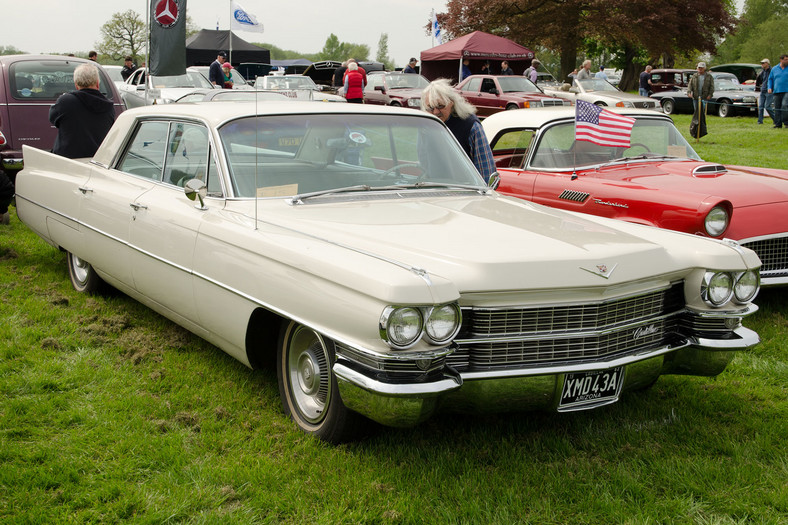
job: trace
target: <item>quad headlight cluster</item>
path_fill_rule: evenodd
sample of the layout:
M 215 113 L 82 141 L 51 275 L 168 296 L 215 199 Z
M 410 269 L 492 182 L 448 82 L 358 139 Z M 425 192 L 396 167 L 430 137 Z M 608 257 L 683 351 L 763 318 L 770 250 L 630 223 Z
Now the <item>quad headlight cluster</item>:
M 461 323 L 461 312 L 459 306 L 455 303 L 435 306 L 390 306 L 386 308 L 381 316 L 379 327 L 381 338 L 389 344 L 393 349 L 402 350 L 410 348 L 422 339 L 433 345 L 442 345 L 451 341 L 458 333 Z
M 701 296 L 706 303 L 713 307 L 720 307 L 732 300 L 739 304 L 746 304 L 753 300 L 760 288 L 760 278 L 758 270 L 750 270 L 743 272 L 706 271 L 701 286 Z

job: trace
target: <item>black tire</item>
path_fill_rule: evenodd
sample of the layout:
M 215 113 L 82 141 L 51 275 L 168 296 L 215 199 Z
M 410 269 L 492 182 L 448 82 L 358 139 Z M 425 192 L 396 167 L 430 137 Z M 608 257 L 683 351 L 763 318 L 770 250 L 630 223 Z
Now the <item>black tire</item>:
M 392 108 L 393 107 L 402 107 L 402 105 L 400 102 L 396 101 L 395 101 L 391 103 Z
M 675 104 L 674 100 L 670 99 L 664 99 L 661 101 L 661 105 L 664 113 L 670 115 L 674 113 L 675 111 Z
M 512 110 L 519 109 L 519 106 L 515 104 L 508 104 L 505 109 L 508 110 Z
M 595 105 L 602 107 L 607 107 L 607 104 L 601 101 L 597 101 L 596 103 L 595 101 Z
M 734 109 L 732 105 L 726 100 L 722 100 L 718 102 L 719 106 L 718 107 L 718 117 L 725 118 L 734 115 Z
M 95 271 L 90 263 L 67 251 L 68 270 L 70 279 L 73 286 L 78 292 L 92 294 L 97 294 L 105 289 L 106 284 Z
M 335 357 L 333 342 L 323 337 L 311 329 L 295 322 L 290 322 L 281 330 L 277 352 L 277 372 L 280 396 L 285 414 L 289 416 L 301 430 L 324 441 L 335 444 L 352 440 L 359 436 L 363 418 L 358 414 L 346 408 L 340 397 L 336 379 L 331 370 Z

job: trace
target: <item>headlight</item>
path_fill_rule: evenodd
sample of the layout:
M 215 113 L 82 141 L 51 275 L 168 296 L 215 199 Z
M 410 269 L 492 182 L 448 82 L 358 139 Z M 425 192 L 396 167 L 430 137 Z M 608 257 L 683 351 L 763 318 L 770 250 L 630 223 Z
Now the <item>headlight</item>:
M 423 315 L 420 309 L 413 307 L 388 307 L 382 315 L 380 328 L 381 332 L 381 337 L 394 347 L 400 349 L 404 349 L 413 345 L 420 338 L 423 328 Z
M 704 276 L 701 288 L 701 296 L 705 302 L 712 306 L 717 307 L 721 306 L 729 301 L 733 293 L 733 278 L 731 274 L 726 272 L 714 272 L 708 271 Z
M 727 228 L 730 218 L 726 208 L 721 206 L 715 206 L 707 215 L 704 222 L 706 231 L 711 237 L 716 237 L 722 234 Z
M 634 105 L 632 102 L 626 101 L 620 101 L 616 103 L 616 107 L 634 107 Z
M 441 344 L 447 342 L 456 334 L 460 327 L 461 315 L 459 308 L 456 304 L 449 304 L 433 308 L 426 321 L 425 326 L 425 332 L 430 342 L 436 344 Z
M 413 107 L 420 108 L 420 98 L 409 98 L 407 102 L 408 107 Z
M 760 282 L 759 272 L 756 270 L 749 270 L 739 275 L 734 286 L 734 295 L 736 302 L 743 304 L 752 301 L 759 290 Z
M 523 106 L 525 108 L 538 108 L 543 106 L 542 102 L 540 101 L 526 101 Z

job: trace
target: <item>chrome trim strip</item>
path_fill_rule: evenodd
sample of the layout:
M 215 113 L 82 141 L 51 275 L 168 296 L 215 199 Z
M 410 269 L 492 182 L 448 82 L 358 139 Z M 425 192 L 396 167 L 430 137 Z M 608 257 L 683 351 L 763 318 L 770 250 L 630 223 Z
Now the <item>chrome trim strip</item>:
M 461 379 L 448 378 L 426 383 L 395 384 L 382 382 L 364 375 L 338 362 L 333 365 L 333 371 L 338 380 L 348 382 L 368 391 L 378 394 L 395 397 L 405 397 L 412 396 L 416 397 L 435 396 L 458 389 L 463 385 Z
M 743 305 L 739 310 L 720 312 L 722 311 L 702 311 L 693 309 L 688 307 L 686 310 L 689 314 L 705 318 L 720 318 L 741 317 L 748 316 L 758 311 L 759 307 L 753 303 Z

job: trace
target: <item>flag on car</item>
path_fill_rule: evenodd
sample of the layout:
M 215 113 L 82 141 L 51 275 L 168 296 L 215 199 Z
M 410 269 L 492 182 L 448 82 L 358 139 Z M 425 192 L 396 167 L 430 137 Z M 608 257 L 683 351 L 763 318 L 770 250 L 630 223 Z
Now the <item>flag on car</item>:
M 239 4 L 233 0 L 231 3 L 232 18 L 231 16 L 231 30 L 240 30 L 252 32 L 263 32 L 264 30 L 263 25 L 258 22 L 255 16 L 249 13 Z
M 621 147 L 629 147 L 631 134 L 636 119 L 622 115 L 617 114 L 589 102 L 578 100 L 576 104 L 575 133 L 575 139 L 579 141 L 588 141 L 602 146 Z
M 150 15 L 150 51 L 149 64 L 150 74 L 156 76 L 171 76 L 185 74 L 186 70 L 186 52 L 185 48 L 186 32 L 186 8 L 187 0 L 152 0 L 150 4 L 151 8 Z

